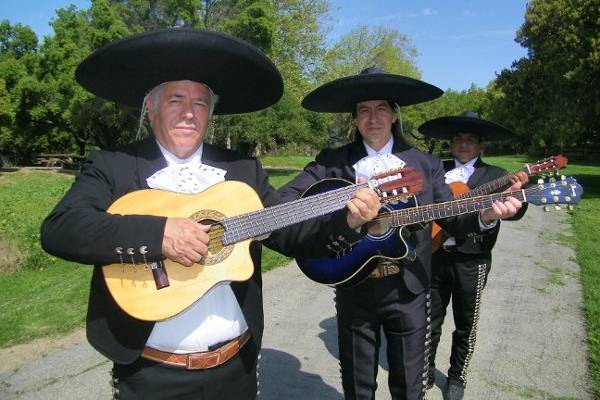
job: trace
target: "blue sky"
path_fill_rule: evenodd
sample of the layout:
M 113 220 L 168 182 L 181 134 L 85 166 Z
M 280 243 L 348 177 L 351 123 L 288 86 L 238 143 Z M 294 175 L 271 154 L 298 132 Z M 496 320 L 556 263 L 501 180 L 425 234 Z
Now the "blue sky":
M 408 36 L 419 52 L 417 64 L 422 74 L 422 79 L 443 89 L 465 90 L 473 83 L 483 88 L 504 68 L 509 68 L 513 61 L 526 55 L 526 50 L 514 42 L 516 31 L 524 21 L 526 0 L 508 0 L 498 1 L 476 0 L 429 1 L 407 0 L 330 0 L 331 8 L 327 21 L 332 25 L 328 41 L 333 42 L 359 25 L 391 27 Z M 32 27 L 39 37 L 52 33 L 49 22 L 55 15 L 55 9 L 74 4 L 79 8 L 88 8 L 90 0 L 0 0 L 0 19 L 7 19 L 13 24 L 18 22 Z

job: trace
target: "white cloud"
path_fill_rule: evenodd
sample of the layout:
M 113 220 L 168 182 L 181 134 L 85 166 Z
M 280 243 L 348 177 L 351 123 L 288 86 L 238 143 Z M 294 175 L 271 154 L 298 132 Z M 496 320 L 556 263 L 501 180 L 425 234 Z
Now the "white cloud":
M 422 14 L 426 16 L 430 16 L 438 13 L 437 11 L 430 8 L 426 8 L 422 10 Z

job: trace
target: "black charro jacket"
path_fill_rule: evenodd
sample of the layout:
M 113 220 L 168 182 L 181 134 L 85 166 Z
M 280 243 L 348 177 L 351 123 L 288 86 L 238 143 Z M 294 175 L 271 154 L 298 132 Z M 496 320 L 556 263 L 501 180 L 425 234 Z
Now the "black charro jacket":
M 161 247 L 166 217 L 142 215 L 112 215 L 105 212 L 114 201 L 125 194 L 136 190 L 148 188 L 146 178 L 168 165 L 154 139 L 150 138 L 115 151 L 100 151 L 93 153 L 85 163 L 71 188 L 43 222 L 41 230 L 42 245 L 47 252 L 62 258 L 84 264 L 94 264 L 87 317 L 87 336 L 91 345 L 114 362 L 128 364 L 137 360 L 155 323 L 135 319 L 124 313 L 110 296 L 102 275 L 101 265 L 119 263 L 119 256 L 115 251 L 115 247 L 130 248 L 148 247 L 147 261 L 162 260 Z M 344 210 L 331 215 L 274 232 L 264 243 L 270 247 L 291 256 L 326 253 L 325 247 L 341 234 L 349 240 L 359 240 L 361 235 L 347 226 Z M 266 174 L 258 161 L 212 145 L 203 144 L 202 163 L 226 170 L 225 179 L 245 182 L 255 190 L 266 207 L 282 202 L 280 196 L 269 184 Z M 254 342 L 260 347 L 264 323 L 263 316 L 260 266 L 261 256 L 261 242 L 253 242 L 249 249 L 255 268 L 250 280 L 231 284 L 248 325 Z M 234 193 L 231 201 L 236 201 Z

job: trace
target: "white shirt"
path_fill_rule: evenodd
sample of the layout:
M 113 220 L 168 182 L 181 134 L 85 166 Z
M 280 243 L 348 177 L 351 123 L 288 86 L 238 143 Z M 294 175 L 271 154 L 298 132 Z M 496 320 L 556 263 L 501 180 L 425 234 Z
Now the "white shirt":
M 209 346 L 232 339 L 241 335 L 247 328 L 247 324 L 229 282 L 223 282 L 216 285 L 183 312 L 166 320 L 157 322 L 154 327 L 147 341 L 148 346 L 164 351 L 175 353 L 188 353 L 208 350 Z M 180 159 L 158 144 L 161 151 L 168 163 L 168 167 L 158 172 L 147 180 L 150 187 L 179 192 L 188 192 L 197 193 L 216 183 L 224 180 L 225 171 L 220 169 L 201 164 L 203 145 L 191 156 L 186 159 Z M 173 170 L 179 167 L 193 165 L 195 181 L 186 186 L 194 188 L 189 191 L 180 188 L 174 178 Z

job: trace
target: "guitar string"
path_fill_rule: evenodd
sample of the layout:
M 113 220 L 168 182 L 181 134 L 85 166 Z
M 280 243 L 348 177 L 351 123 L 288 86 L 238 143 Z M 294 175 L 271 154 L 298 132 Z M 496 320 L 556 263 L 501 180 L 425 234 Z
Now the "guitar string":
M 490 206 L 494 201 L 511 197 L 522 199 L 523 195 L 523 191 L 527 194 L 532 194 L 540 190 L 536 188 L 530 188 L 518 191 L 481 196 L 471 198 L 454 200 L 442 203 L 436 203 L 423 206 L 391 211 L 380 215 L 371 221 L 382 221 L 391 220 L 399 226 L 422 222 L 428 220 L 432 220 L 449 217 L 448 213 L 457 210 L 459 214 L 474 212 Z M 474 207 L 473 211 L 469 211 L 469 206 Z M 460 211 L 461 207 L 468 211 Z M 427 219 L 424 214 L 428 215 Z
M 369 184 L 351 185 L 327 192 L 305 198 L 298 199 L 292 202 L 282 204 L 233 217 L 217 222 L 212 225 L 225 226 L 225 229 L 215 230 L 213 235 L 209 234 L 210 240 L 214 240 L 223 236 L 225 230 L 225 235 L 230 234 L 231 244 L 243 239 L 242 233 L 246 233 L 246 238 L 257 236 L 316 216 L 315 209 L 315 203 L 319 202 L 328 204 L 328 207 L 319 209 L 321 215 L 340 209 L 350 197 L 353 192 L 361 187 L 365 187 Z M 445 203 L 441 203 L 409 209 L 401 210 L 406 212 L 401 215 L 405 219 L 413 219 L 428 213 L 429 217 L 424 219 L 437 219 L 430 216 L 436 211 L 439 218 L 443 218 L 441 211 L 448 212 L 447 208 L 454 208 L 467 207 L 473 204 L 478 197 L 467 198 L 468 202 L 457 202 L 457 200 Z M 272 215 L 260 224 L 256 219 L 268 213 Z M 288 218 L 288 221 L 278 222 L 276 211 L 282 211 L 281 218 Z M 384 214 L 373 221 L 384 220 L 391 217 Z M 525 191 L 531 193 L 538 190 L 534 189 L 525 189 Z M 509 196 L 500 193 L 498 199 Z M 254 233 L 247 233 L 248 229 L 254 229 Z M 398 215 L 391 214 L 392 219 Z M 291 207 L 291 212 L 285 209 Z M 398 214 L 398 210 L 391 212 Z M 482 199 L 490 202 L 490 199 Z M 337 203 L 331 201 L 337 199 Z M 340 194 L 344 195 L 340 199 Z
M 363 187 L 367 187 L 368 183 L 345 186 L 344 187 L 331 191 L 295 200 L 291 202 L 279 204 L 271 207 L 232 217 L 217 222 L 212 225 L 225 226 L 225 231 L 232 236 L 232 240 L 237 241 L 243 236 L 242 234 L 249 230 L 254 230 L 254 233 L 249 234 L 249 237 L 257 236 L 261 234 L 261 230 L 267 232 L 283 227 L 299 222 L 304 218 L 308 219 L 313 216 L 317 216 L 316 212 L 326 214 L 339 208 L 342 208 L 345 202 L 349 200 L 352 193 Z M 212 236 L 209 232 L 209 239 L 214 240 L 221 236 L 221 232 L 217 231 Z M 259 220 L 265 214 L 271 214 L 271 218 Z M 333 200 L 337 200 L 342 204 L 338 207 Z M 316 205 L 322 205 L 315 213 Z

